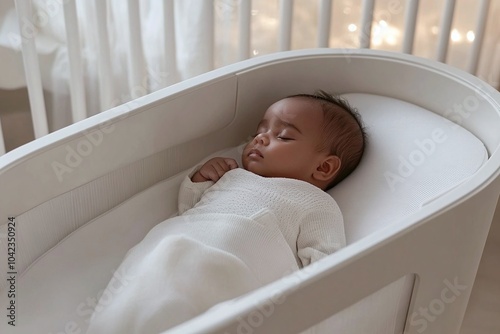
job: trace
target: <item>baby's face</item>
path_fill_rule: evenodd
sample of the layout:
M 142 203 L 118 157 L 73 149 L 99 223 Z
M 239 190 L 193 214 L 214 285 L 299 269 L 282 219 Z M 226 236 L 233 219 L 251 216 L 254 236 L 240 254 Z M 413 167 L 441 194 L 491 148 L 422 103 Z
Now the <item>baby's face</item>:
M 320 143 L 323 118 L 323 112 L 319 104 L 304 98 L 293 97 L 280 100 L 269 107 L 258 126 L 255 138 L 248 143 L 244 149 L 242 157 L 242 164 L 245 169 L 264 177 L 285 177 L 311 182 L 311 176 L 318 164 L 328 153 L 317 152 Z

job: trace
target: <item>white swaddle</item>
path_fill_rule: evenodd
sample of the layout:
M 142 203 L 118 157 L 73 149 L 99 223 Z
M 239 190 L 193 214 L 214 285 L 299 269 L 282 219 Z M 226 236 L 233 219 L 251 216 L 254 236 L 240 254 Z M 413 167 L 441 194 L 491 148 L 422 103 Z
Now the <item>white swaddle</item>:
M 215 215 L 211 217 L 204 215 L 188 216 L 179 216 L 161 223 L 151 230 L 144 240 L 130 251 L 118 270 L 125 278 L 120 290 L 113 294 L 114 288 L 110 285 L 106 288 L 112 296 L 108 298 L 104 293 L 91 319 L 88 333 L 157 333 L 194 317 L 219 302 L 236 297 L 283 276 L 287 272 L 298 269 L 293 255 L 269 214 L 264 212 L 253 220 L 231 215 Z M 208 232 L 221 238 L 205 238 Z
M 118 290 L 115 282 L 111 281 L 103 294 L 91 319 L 88 333 L 158 333 L 199 315 L 218 303 L 237 297 L 285 276 L 298 269 L 300 264 L 316 260 L 345 245 L 345 240 L 340 212 L 332 198 L 327 194 L 306 182 L 279 178 L 264 178 L 239 168 L 227 173 L 198 200 L 192 209 L 185 211 L 183 215 L 169 219 L 155 226 L 139 244 L 129 251 L 117 271 L 124 277 Z M 179 206 L 185 205 L 181 195 Z M 324 224 L 332 226 L 328 229 L 322 229 Z M 240 210 L 237 202 L 243 204 Z M 191 184 L 195 187 L 201 184 Z

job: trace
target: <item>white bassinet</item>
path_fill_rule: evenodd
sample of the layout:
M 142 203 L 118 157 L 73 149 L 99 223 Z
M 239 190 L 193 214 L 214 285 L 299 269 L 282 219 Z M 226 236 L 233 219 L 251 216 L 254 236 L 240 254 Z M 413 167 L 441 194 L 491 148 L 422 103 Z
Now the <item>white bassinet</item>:
M 115 271 L 126 252 L 154 226 L 176 212 L 178 187 L 187 169 L 215 152 L 237 157 L 239 145 L 251 134 L 265 109 L 276 100 L 295 93 L 309 93 L 321 89 L 342 94 L 361 112 L 369 134 L 369 146 L 360 166 L 351 176 L 330 191 L 344 214 L 348 246 L 317 263 L 234 300 L 230 300 L 168 332 L 173 333 L 296 333 L 312 327 L 318 333 L 458 333 L 500 192 L 500 94 L 479 79 L 447 65 L 407 55 L 362 49 L 356 50 L 319 49 L 288 52 L 256 58 L 222 68 L 169 87 L 59 130 L 0 157 L 1 266 L 4 278 L 0 284 L 3 315 L 1 333 L 84 333 L 98 298 L 111 291 L 102 291 L 111 279 L 126 285 L 122 274 Z

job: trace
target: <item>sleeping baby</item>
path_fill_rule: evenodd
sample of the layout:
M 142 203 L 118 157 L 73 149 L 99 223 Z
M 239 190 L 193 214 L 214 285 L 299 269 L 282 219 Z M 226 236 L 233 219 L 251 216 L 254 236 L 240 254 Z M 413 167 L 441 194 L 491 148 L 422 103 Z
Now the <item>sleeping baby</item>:
M 118 271 L 128 277 L 123 288 L 104 299 L 104 293 L 91 318 L 88 333 L 159 333 L 205 312 L 218 303 L 236 298 L 337 251 L 346 245 L 342 215 L 335 201 L 326 191 L 341 181 L 355 169 L 363 154 L 366 136 L 358 113 L 343 100 L 321 91 L 313 95 L 303 94 L 291 96 L 276 102 L 268 108 L 258 126 L 256 134 L 243 150 L 240 167 L 235 159 L 224 157 L 216 157 L 193 169 L 182 182 L 179 194 L 179 216 L 168 219 L 154 227 L 142 241 L 128 252 Z
M 264 208 L 273 213 L 280 230 L 293 252 L 300 267 L 304 266 L 334 252 L 345 245 L 343 221 L 339 208 L 331 196 L 324 192 L 338 183 L 353 171 L 359 163 L 364 149 L 365 135 L 358 113 L 343 100 L 322 92 L 314 95 L 297 95 L 280 100 L 269 107 L 258 126 L 254 138 L 243 149 L 241 169 L 234 159 L 219 157 L 209 160 L 189 178 L 184 179 L 179 198 L 179 208 L 181 215 L 189 208 L 186 213 L 229 213 L 251 217 Z

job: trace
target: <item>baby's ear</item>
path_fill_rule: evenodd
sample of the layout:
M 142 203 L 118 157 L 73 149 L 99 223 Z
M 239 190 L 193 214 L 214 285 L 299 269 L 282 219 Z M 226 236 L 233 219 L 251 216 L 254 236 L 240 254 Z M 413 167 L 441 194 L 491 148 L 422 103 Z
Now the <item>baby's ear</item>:
M 339 157 L 335 155 L 329 155 L 322 160 L 316 170 L 313 174 L 314 178 L 320 181 L 329 181 L 333 180 L 338 173 L 341 165 L 341 161 Z

